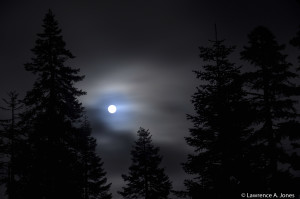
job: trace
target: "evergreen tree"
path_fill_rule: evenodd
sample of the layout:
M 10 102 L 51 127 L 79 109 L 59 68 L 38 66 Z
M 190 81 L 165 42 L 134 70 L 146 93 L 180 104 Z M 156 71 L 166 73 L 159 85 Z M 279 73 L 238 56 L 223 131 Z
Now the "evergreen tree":
M 142 128 L 137 131 L 138 139 L 135 144 L 131 152 L 132 158 L 132 164 L 129 168 L 129 175 L 122 175 L 122 177 L 127 184 L 119 193 L 123 198 L 130 199 L 137 199 L 141 198 L 148 199 L 167 199 L 172 187 L 171 183 L 163 168 L 160 168 L 159 165 L 162 159 L 159 155 L 159 149 L 152 144 L 152 140 L 149 131 Z
M 17 150 L 19 145 L 22 140 L 22 136 L 20 134 L 20 129 L 17 122 L 18 118 L 17 112 L 23 107 L 21 103 L 18 99 L 18 94 L 14 91 L 8 92 L 8 99 L 2 99 L 5 105 L 4 107 L 0 107 L 3 110 L 9 112 L 10 118 L 5 120 L 0 120 L 0 125 L 2 126 L 1 139 L 2 143 L 1 144 L 1 152 L 2 150 L 4 155 L 3 159 L 2 166 L 5 171 L 5 176 L 3 176 L 2 181 L 6 186 L 6 192 L 8 196 L 8 199 L 12 199 L 16 198 L 15 193 L 16 193 L 16 189 L 17 161 L 17 155 L 19 154 Z
M 246 164 L 242 154 L 247 148 L 247 135 L 250 130 L 247 116 L 251 113 L 248 109 L 247 102 L 244 97 L 246 95 L 242 88 L 243 82 L 239 67 L 229 61 L 228 57 L 234 50 L 233 46 L 227 47 L 223 44 L 225 40 L 218 40 L 217 33 L 215 40 L 210 41 L 211 47 L 200 47 L 200 57 L 204 63 L 200 71 L 194 71 L 201 83 L 197 88 L 196 92 L 192 97 L 191 103 L 194 105 L 195 115 L 187 115 L 188 120 L 192 121 L 194 127 L 189 129 L 191 135 L 186 138 L 187 143 L 194 148 L 194 153 L 188 155 L 188 160 L 183 165 L 185 172 L 194 176 L 193 179 L 184 181 L 187 189 L 187 195 L 192 198 L 240 198 L 240 190 L 242 189 L 245 170 L 243 168 Z
M 77 127 L 82 114 L 83 108 L 77 98 L 86 93 L 74 87 L 74 83 L 80 81 L 85 77 L 79 75 L 79 70 L 66 65 L 66 61 L 74 57 L 70 51 L 65 48 L 65 43 L 61 34 L 61 30 L 50 9 L 44 19 L 43 32 L 37 35 L 36 45 L 32 50 L 34 56 L 30 63 L 25 64 L 25 69 L 37 76 L 32 90 L 28 91 L 24 100 L 23 100 L 27 110 L 22 115 L 22 120 L 23 130 L 27 136 L 28 150 L 24 152 L 24 156 L 27 158 L 24 164 L 25 169 L 21 180 L 23 184 L 21 193 L 22 197 L 34 199 L 70 198 L 74 199 L 81 198 L 82 194 L 81 178 L 82 180 L 81 166 L 76 149 L 76 132 L 80 129 Z
M 78 140 L 78 150 L 83 169 L 82 174 L 83 172 L 83 199 L 110 199 L 113 197 L 109 191 L 111 184 L 107 184 L 106 172 L 103 169 L 103 163 L 100 158 L 95 152 L 97 144 L 96 143 L 96 139 L 91 136 L 91 129 L 86 117 L 85 116 L 84 122 L 77 138 Z
M 294 106 L 297 101 L 292 97 L 296 95 L 297 90 L 296 86 L 291 80 L 298 75 L 290 70 L 291 64 L 286 61 L 286 55 L 281 54 L 285 47 L 277 43 L 273 34 L 266 27 L 256 27 L 249 35 L 249 40 L 248 44 L 241 53 L 242 59 L 246 60 L 256 67 L 256 70 L 247 74 L 251 91 L 252 99 L 252 105 L 256 110 L 256 130 L 252 137 L 252 143 L 253 148 L 252 153 L 253 157 L 252 165 L 253 171 L 253 175 L 255 182 L 250 185 L 254 190 L 262 192 L 268 192 L 272 193 L 282 191 L 295 191 L 295 182 L 292 178 L 291 169 L 292 162 L 297 159 L 286 152 L 290 147 L 290 143 L 299 138 L 299 124 L 297 120 L 298 115 Z M 285 170 L 282 164 L 287 164 L 290 166 Z M 295 152 L 293 156 L 298 156 Z

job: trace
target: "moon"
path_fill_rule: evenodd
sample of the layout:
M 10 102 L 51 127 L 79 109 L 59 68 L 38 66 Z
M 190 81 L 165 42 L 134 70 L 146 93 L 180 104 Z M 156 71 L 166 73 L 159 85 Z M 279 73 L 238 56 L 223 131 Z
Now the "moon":
M 114 114 L 117 110 L 116 106 L 114 105 L 110 105 L 108 108 L 108 112 L 112 114 Z

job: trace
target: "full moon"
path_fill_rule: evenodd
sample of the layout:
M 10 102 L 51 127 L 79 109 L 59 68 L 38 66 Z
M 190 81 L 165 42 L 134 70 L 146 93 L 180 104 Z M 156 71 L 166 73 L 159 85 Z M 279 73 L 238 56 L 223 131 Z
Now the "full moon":
M 117 110 L 116 106 L 114 105 L 110 105 L 108 108 L 108 112 L 112 114 L 116 112 Z

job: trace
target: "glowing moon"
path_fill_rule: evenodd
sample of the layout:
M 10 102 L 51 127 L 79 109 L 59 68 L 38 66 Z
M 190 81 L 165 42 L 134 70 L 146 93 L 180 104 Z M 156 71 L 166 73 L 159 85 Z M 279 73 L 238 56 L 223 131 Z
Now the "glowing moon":
M 117 110 L 116 106 L 114 105 L 110 105 L 108 108 L 108 112 L 112 114 L 116 112 Z

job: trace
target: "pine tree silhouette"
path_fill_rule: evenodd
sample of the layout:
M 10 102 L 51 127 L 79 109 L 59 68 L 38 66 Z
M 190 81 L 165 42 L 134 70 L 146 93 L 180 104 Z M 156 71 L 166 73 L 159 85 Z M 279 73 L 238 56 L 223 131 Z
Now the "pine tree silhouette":
M 131 152 L 132 158 L 132 164 L 129 168 L 129 175 L 122 175 L 122 177 L 127 184 L 123 189 L 124 190 L 117 192 L 124 197 L 122 198 L 131 199 L 137 198 L 152 199 L 167 199 L 172 187 L 171 183 L 168 177 L 165 173 L 164 169 L 159 167 L 162 159 L 159 155 L 159 149 L 153 145 L 149 131 L 142 128 L 140 128 L 137 133 L 138 135 L 138 139 L 135 143 Z
M 107 183 L 106 173 L 103 168 L 103 162 L 101 162 L 101 158 L 95 152 L 97 144 L 96 143 L 96 139 L 91 136 L 91 130 L 90 125 L 86 116 L 77 137 L 78 141 L 78 151 L 81 159 L 83 172 L 83 199 L 110 199 L 113 197 L 109 191 L 111 184 Z
M 22 182 L 22 190 L 20 195 L 25 198 L 37 199 L 68 198 L 83 198 L 82 189 L 82 165 L 78 156 L 76 141 L 77 139 L 76 134 L 80 129 L 78 125 L 82 116 L 83 108 L 77 98 L 86 93 L 74 87 L 74 83 L 80 81 L 85 77 L 79 75 L 79 70 L 66 65 L 66 61 L 74 57 L 70 51 L 65 48 L 65 43 L 61 34 L 61 29 L 58 28 L 58 24 L 54 17 L 53 13 L 49 10 L 44 19 L 43 32 L 38 35 L 35 46 L 32 50 L 34 56 L 30 63 L 25 64 L 25 69 L 37 76 L 32 90 L 28 91 L 24 100 L 23 100 L 27 110 L 22 114 L 22 121 L 23 131 L 26 133 L 28 146 L 24 153 L 25 161 L 23 167 L 25 168 L 22 176 L 20 177 Z
M 188 161 L 182 165 L 186 173 L 194 175 L 193 180 L 185 180 L 185 185 L 187 189 L 187 195 L 193 199 L 200 198 L 240 198 L 240 192 L 243 178 L 243 171 L 244 162 L 243 153 L 247 148 L 246 137 L 250 130 L 247 116 L 250 114 L 245 97 L 246 93 L 242 89 L 243 82 L 239 67 L 229 61 L 228 56 L 235 50 L 233 46 L 227 47 L 223 44 L 225 40 L 219 40 L 216 33 L 216 39 L 211 41 L 211 47 L 200 47 L 200 57 L 204 63 L 200 71 L 194 71 L 198 78 L 201 82 L 191 100 L 195 111 L 195 115 L 187 115 L 187 117 L 193 124 L 193 128 L 189 128 L 190 136 L 186 138 L 187 143 L 194 148 L 194 153 L 188 155 Z
M 247 74 L 250 86 L 252 97 L 252 106 L 256 108 L 256 113 L 255 121 L 257 125 L 252 140 L 253 149 L 252 154 L 253 177 L 255 178 L 256 183 L 250 185 L 254 190 L 262 192 L 268 192 L 272 193 L 282 191 L 295 191 L 295 182 L 292 180 L 291 167 L 284 169 L 279 165 L 284 163 L 291 166 L 294 159 L 286 150 L 290 147 L 290 143 L 298 139 L 299 125 L 297 121 L 298 115 L 294 106 L 297 101 L 293 98 L 297 93 L 297 86 L 291 80 L 298 75 L 290 70 L 291 64 L 286 61 L 287 56 L 281 53 L 285 47 L 277 43 L 273 34 L 266 28 L 261 26 L 254 29 L 249 35 L 249 42 L 241 54 L 242 58 L 255 66 L 256 70 Z M 289 141 L 284 141 L 284 139 L 289 139 Z
M 17 169 L 16 167 L 18 152 L 17 150 L 19 150 L 18 146 L 22 140 L 20 133 L 20 128 L 18 124 L 18 113 L 23 106 L 18 98 L 18 93 L 14 91 L 8 92 L 8 99 L 2 99 L 5 105 L 4 107 L 0 107 L 3 110 L 9 112 L 10 118 L 5 120 L 1 120 L 0 123 L 3 129 L 1 134 L 2 146 L 2 150 L 6 158 L 2 159 L 6 159 L 2 164 L 4 170 L 6 171 L 1 181 L 6 185 L 6 191 L 8 199 L 12 199 L 16 198 L 16 179 Z

